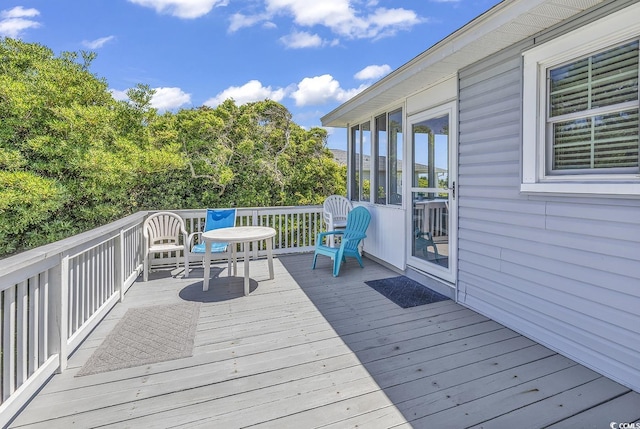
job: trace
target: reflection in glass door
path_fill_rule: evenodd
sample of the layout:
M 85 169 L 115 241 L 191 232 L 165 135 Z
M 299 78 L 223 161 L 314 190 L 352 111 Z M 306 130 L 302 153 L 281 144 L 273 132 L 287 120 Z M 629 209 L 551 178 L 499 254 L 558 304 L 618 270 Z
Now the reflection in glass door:
M 454 163 L 451 148 L 451 115 L 449 109 L 440 113 L 424 114 L 410 120 L 412 167 L 412 182 L 411 195 L 412 207 L 410 261 L 427 271 L 449 280 L 453 279 L 453 270 L 452 266 L 455 250 L 451 244 L 454 218 L 450 215 L 454 196 L 454 178 L 451 167 Z

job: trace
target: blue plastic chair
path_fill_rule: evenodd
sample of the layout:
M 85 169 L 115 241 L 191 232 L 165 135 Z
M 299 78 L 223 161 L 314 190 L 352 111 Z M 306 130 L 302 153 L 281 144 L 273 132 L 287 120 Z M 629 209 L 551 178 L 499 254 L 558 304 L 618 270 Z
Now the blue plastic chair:
M 415 248 L 416 252 L 421 251 L 423 252 L 425 258 L 428 259 L 428 247 L 432 247 L 434 252 L 435 257 L 436 261 L 439 257 L 437 246 L 434 241 L 431 233 L 421 231 L 418 227 L 414 232 L 415 244 Z
M 197 231 L 190 234 L 188 238 L 188 242 L 190 249 L 190 253 L 204 257 L 205 249 L 205 243 L 201 242 L 194 244 L 195 237 L 200 235 L 204 232 L 216 229 L 235 226 L 236 214 L 236 209 L 207 209 L 205 224 L 203 231 Z M 212 260 L 219 259 L 222 254 L 226 256 L 228 243 L 212 243 L 210 250 L 212 254 Z
M 359 243 L 366 237 L 365 233 L 370 222 L 371 216 L 369 212 L 366 208 L 360 206 L 355 208 L 348 213 L 346 226 L 344 230 L 330 231 L 318 233 L 312 268 L 315 269 L 317 259 L 318 255 L 323 255 L 331 257 L 334 261 L 333 266 L 333 276 L 338 277 L 340 268 L 342 262 L 346 262 L 346 257 L 352 257 L 356 258 L 361 267 L 364 268 L 361 256 L 359 252 Z M 341 236 L 341 242 L 339 247 L 330 247 L 323 244 L 324 238 L 329 235 Z

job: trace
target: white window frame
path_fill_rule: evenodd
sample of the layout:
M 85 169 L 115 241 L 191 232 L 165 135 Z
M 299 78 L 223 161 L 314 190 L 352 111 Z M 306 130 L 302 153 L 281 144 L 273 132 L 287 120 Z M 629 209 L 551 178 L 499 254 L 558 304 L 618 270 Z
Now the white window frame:
M 548 175 L 546 171 L 546 129 L 547 88 L 546 79 L 548 70 L 572 60 L 578 59 L 634 39 L 640 37 L 640 4 L 635 4 L 626 8 L 557 38 L 528 50 L 523 53 L 523 116 L 522 121 L 523 139 L 521 192 L 528 193 L 595 194 L 602 196 L 640 196 L 640 174 L 586 174 Z
M 348 197 L 351 201 L 376 205 L 385 207 L 398 208 L 403 207 L 404 201 L 402 194 L 403 184 L 405 179 L 403 171 L 399 187 L 400 189 L 401 203 L 391 201 L 390 186 L 391 181 L 389 163 L 390 142 L 391 130 L 390 132 L 389 114 L 399 112 L 402 118 L 402 141 L 400 141 L 401 152 L 395 156 L 402 159 L 405 145 L 404 138 L 406 115 L 405 117 L 405 104 L 399 104 L 385 109 L 372 116 L 347 124 L 348 134 L 348 167 L 347 171 L 348 179 Z M 358 188 L 354 182 L 354 177 L 358 171 L 363 176 L 364 157 L 362 153 L 362 131 L 363 124 L 369 124 L 370 161 L 369 182 L 370 190 L 369 199 L 362 199 L 364 180 L 361 178 Z M 377 165 L 373 167 L 379 155 L 379 146 L 384 146 L 387 152 L 386 159 L 386 172 L 385 176 L 386 194 L 384 203 L 376 201 L 375 191 L 378 185 Z M 387 127 L 387 137 L 384 142 L 378 142 L 378 131 L 376 127 L 376 119 L 383 115 L 386 117 Z M 355 153 L 356 145 L 360 151 L 360 162 L 356 166 Z M 358 127 L 357 136 L 354 136 L 354 127 Z M 353 195 L 357 191 L 358 199 Z

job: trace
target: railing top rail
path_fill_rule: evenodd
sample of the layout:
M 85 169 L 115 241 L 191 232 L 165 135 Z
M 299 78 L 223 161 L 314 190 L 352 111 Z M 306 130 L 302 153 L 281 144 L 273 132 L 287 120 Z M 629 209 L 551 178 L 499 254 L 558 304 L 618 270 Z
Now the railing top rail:
M 30 267 L 42 267 L 46 265 L 53 265 L 65 255 L 72 255 L 94 244 L 119 231 L 128 229 L 142 222 L 145 217 L 154 211 L 141 211 L 108 224 L 62 240 L 10 256 L 0 260 L 0 279 L 8 280 L 9 275 L 15 276 L 18 272 Z M 266 214 L 291 213 L 313 213 L 321 209 L 322 205 L 310 205 L 308 206 L 282 206 L 260 207 L 237 207 L 238 215 L 243 216 L 256 212 L 262 215 Z M 205 212 L 206 208 L 192 209 L 170 210 L 184 217 L 191 216 Z
M 141 211 L 108 224 L 73 236 L 62 240 L 19 253 L 0 260 L 0 279 L 9 273 L 13 273 L 25 267 L 40 263 L 51 258 L 58 258 L 65 254 L 73 253 L 76 248 L 81 247 L 86 247 L 88 242 L 101 238 L 116 231 L 123 229 L 127 229 L 142 221 L 146 216 L 148 212 Z
M 236 207 L 238 213 L 244 213 L 256 211 L 263 212 L 300 212 L 298 213 L 307 212 L 314 212 L 322 208 L 322 205 L 309 205 L 305 206 L 281 206 L 259 207 Z M 188 209 L 172 210 L 170 211 L 182 215 L 196 213 L 200 212 L 204 213 L 207 208 L 201 208 L 199 209 Z

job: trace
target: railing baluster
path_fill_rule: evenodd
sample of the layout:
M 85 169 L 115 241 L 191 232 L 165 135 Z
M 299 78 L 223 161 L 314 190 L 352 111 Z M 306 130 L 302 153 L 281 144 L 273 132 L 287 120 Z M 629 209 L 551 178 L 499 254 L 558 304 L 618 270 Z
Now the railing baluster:
M 278 227 L 277 242 L 277 246 L 278 248 L 282 248 L 282 223 L 283 215 L 281 214 L 279 215 L 278 216 Z
M 39 351 L 41 331 L 40 320 L 41 313 L 40 312 L 40 276 L 36 275 L 29 279 L 29 319 L 28 323 L 29 331 L 29 341 L 28 345 L 29 353 L 27 365 L 28 371 L 28 376 L 32 375 L 39 366 Z
M 49 272 L 48 270 L 41 274 L 40 275 L 40 308 L 39 312 L 40 316 L 38 325 L 40 334 L 38 352 L 38 366 L 42 365 L 49 356 L 49 334 L 48 336 L 49 322 Z
M 102 283 L 101 278 L 101 260 L 102 250 L 104 247 L 104 243 L 94 248 L 94 257 L 92 265 L 92 281 L 93 297 L 91 309 L 89 315 L 94 314 L 99 307 L 101 303 L 101 293 L 100 291 Z
M 105 301 L 111 296 L 113 292 L 112 288 L 113 280 L 113 263 L 112 254 L 115 243 L 119 237 L 117 237 L 109 242 L 109 244 L 105 250 L 104 263 L 106 274 L 104 281 L 103 292 L 103 301 Z
M 108 241 L 98 247 L 97 264 L 96 269 L 95 267 L 97 281 L 96 284 L 96 305 L 95 309 L 97 310 L 104 301 L 104 292 L 106 272 L 106 267 L 104 263 L 105 253 L 108 246 Z
M 76 285 L 77 301 L 76 303 L 70 303 L 77 308 L 77 320 L 76 324 L 73 328 L 69 333 L 70 337 L 81 324 L 84 319 L 84 304 L 86 291 L 83 290 L 83 285 L 87 282 L 85 281 L 86 273 L 86 254 L 84 253 L 80 255 L 79 260 L 80 264 L 79 269 L 80 276 Z
M 69 328 L 71 328 L 77 324 L 78 312 L 78 306 L 73 304 L 77 302 L 77 284 L 79 283 L 81 274 L 80 272 L 79 257 L 71 259 L 70 264 L 69 288 L 68 296 L 71 313 L 69 316 Z M 69 331 L 64 334 L 69 336 Z
M 102 265 L 101 272 L 103 273 L 102 277 L 101 298 L 101 303 L 104 303 L 111 294 L 109 293 L 110 283 L 111 270 L 112 266 L 110 263 L 110 253 L 114 243 L 116 239 L 113 239 L 106 243 L 105 243 L 102 254 Z
M 309 221 L 309 214 L 304 214 L 303 217 L 304 218 L 302 228 L 304 232 L 303 237 L 303 247 L 304 247 L 308 246 L 309 234 L 310 230 L 309 229 L 310 222 Z
M 87 291 L 84 286 L 87 284 L 87 264 L 88 254 L 84 252 L 81 256 L 82 265 L 81 263 L 81 276 L 79 281 L 77 285 L 77 291 L 79 299 L 77 304 L 78 308 L 78 315 L 79 313 L 77 324 L 69 333 L 70 338 L 76 330 L 80 327 L 85 319 L 84 317 L 85 311 L 85 307 Z
M 291 216 L 288 212 L 285 216 L 286 216 L 285 229 L 285 248 L 288 248 L 289 246 L 289 225 L 291 221 Z
M 99 254 L 99 246 L 93 248 L 90 252 L 89 269 L 89 278 L 88 283 L 86 287 L 90 292 L 85 321 L 94 313 L 97 307 L 97 301 L 98 281 L 97 274 Z
M 81 263 L 82 259 L 82 255 L 69 260 L 70 266 L 72 263 L 75 271 L 75 277 L 71 279 L 69 286 L 69 307 L 73 315 L 72 323 L 69 323 L 69 330 L 65 335 L 70 336 L 71 334 L 79 324 L 81 304 L 81 296 L 79 291 L 80 285 L 82 282 L 82 267 Z
M 125 256 L 126 252 L 128 255 L 129 248 L 125 245 L 126 241 L 127 235 L 123 230 L 120 230 L 119 234 L 114 247 L 115 257 L 120 263 L 116 265 L 115 276 L 115 287 L 118 292 L 119 296 L 119 300 L 121 303 L 124 299 L 124 288 L 125 290 L 124 281 L 125 265 L 126 261 Z
M 303 214 L 301 213 L 296 213 L 296 217 L 295 232 L 296 236 L 295 240 L 296 246 L 294 247 L 298 248 L 302 247 L 302 234 L 301 227 L 303 223 Z
M 58 317 L 60 325 L 59 332 L 60 334 L 58 339 L 59 343 L 57 347 L 59 364 L 58 365 L 58 372 L 62 372 L 66 369 L 68 356 L 67 345 L 67 341 L 70 335 L 68 323 L 69 325 L 69 292 L 70 286 L 69 282 L 70 278 L 69 273 L 69 264 L 70 260 L 69 256 L 63 256 L 60 266 L 60 287 L 57 305 Z
M 2 361 L 3 365 L 3 381 L 2 392 L 3 400 L 5 400 L 15 391 L 15 362 L 14 351 L 16 346 L 15 341 L 16 295 L 16 290 L 14 285 L 4 291 L 3 320 L 3 357 Z
M 19 283 L 17 287 L 16 306 L 16 344 L 17 348 L 16 353 L 16 385 L 19 386 L 28 378 L 28 370 L 27 366 L 28 358 L 28 304 L 29 298 L 27 285 L 29 281 L 26 280 Z
M 81 317 L 79 321 L 78 328 L 86 321 L 89 311 L 88 307 L 90 290 L 89 290 L 88 286 L 90 283 L 90 265 L 91 249 L 88 252 L 84 254 L 83 262 L 83 276 L 82 283 L 79 285 L 82 296 L 82 300 L 80 305 L 81 311 Z M 72 334 L 76 332 L 77 328 L 75 329 Z
M 70 332 L 70 336 L 80 327 L 85 319 L 85 316 L 86 298 L 88 291 L 84 288 L 87 283 L 88 270 L 87 263 L 89 257 L 88 252 L 81 255 L 82 265 L 81 271 L 82 275 L 79 282 L 77 286 L 78 295 L 79 299 L 78 306 L 79 310 L 79 314 L 77 326 Z
M 93 313 L 95 309 L 96 299 L 96 276 L 97 254 L 98 252 L 96 248 L 94 248 L 89 251 L 88 272 L 88 281 L 86 285 L 86 288 L 88 291 L 87 309 L 86 314 L 84 321 Z

